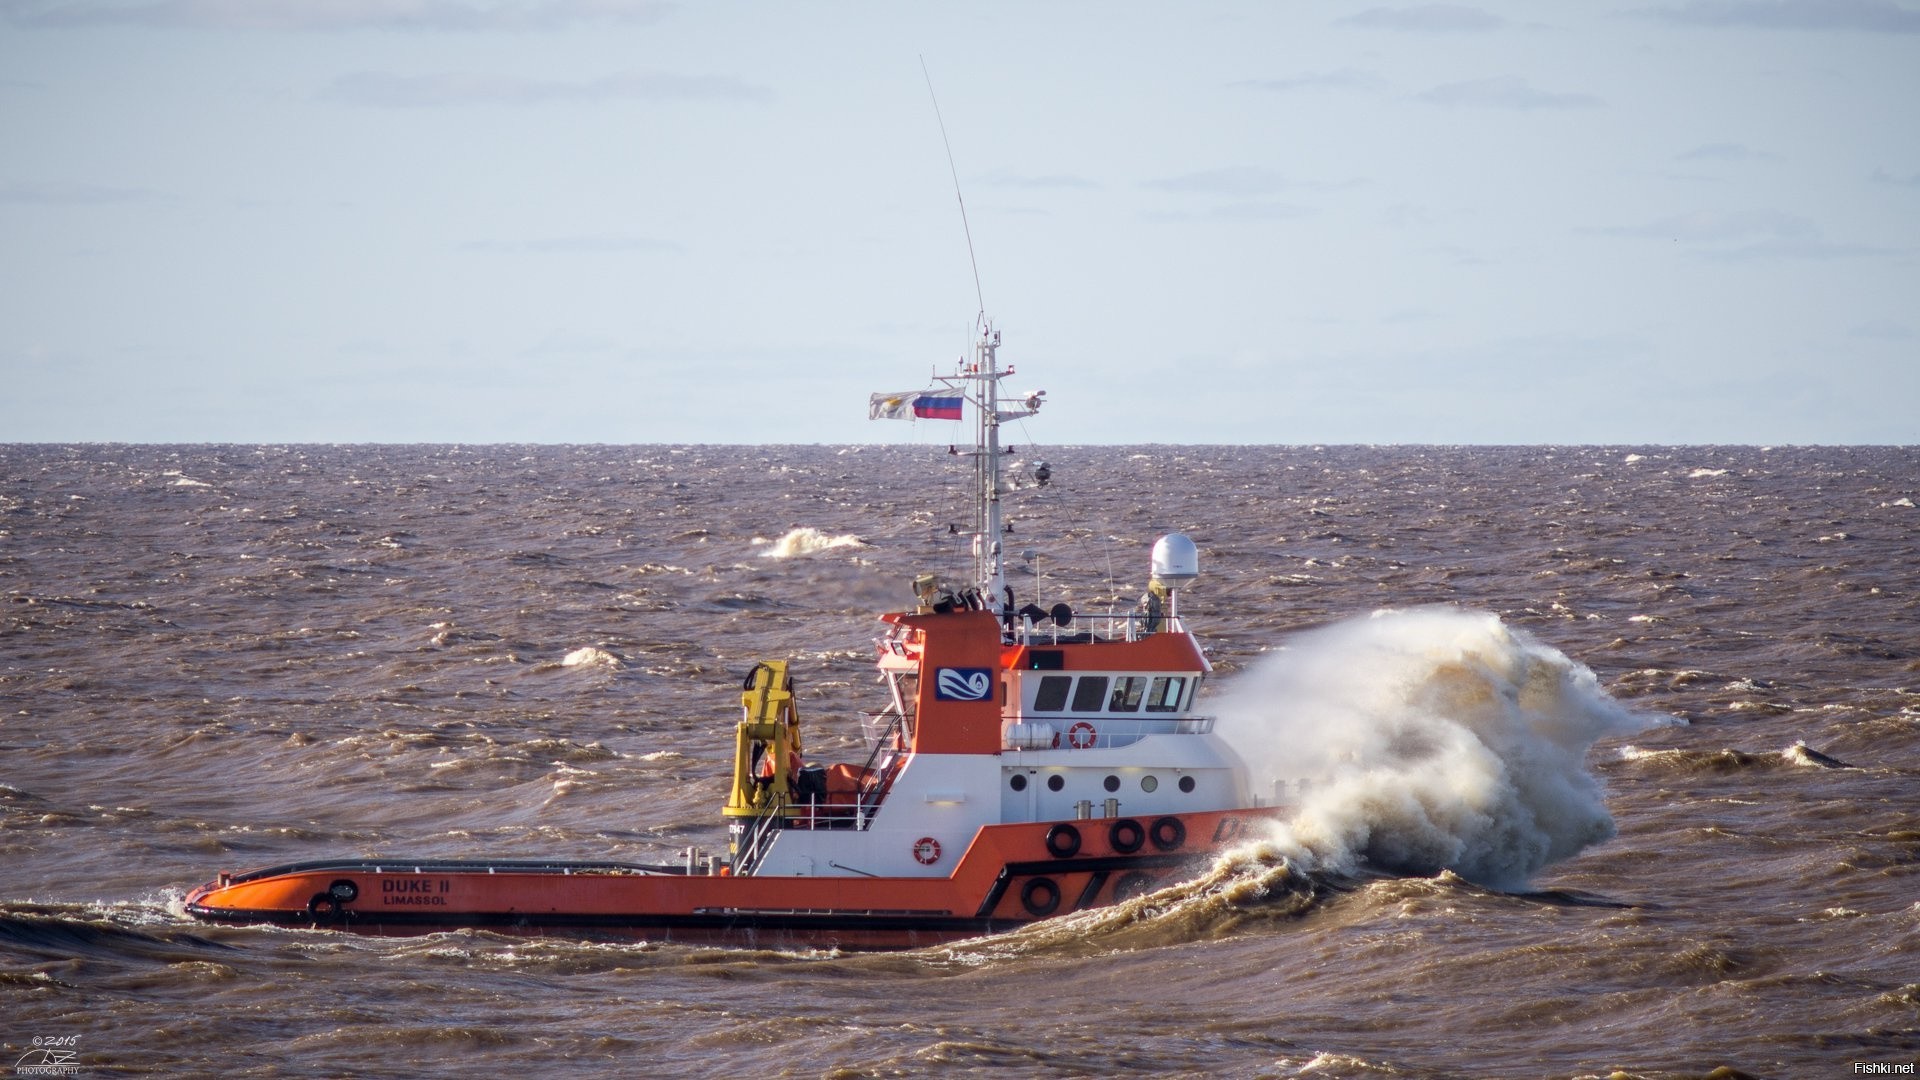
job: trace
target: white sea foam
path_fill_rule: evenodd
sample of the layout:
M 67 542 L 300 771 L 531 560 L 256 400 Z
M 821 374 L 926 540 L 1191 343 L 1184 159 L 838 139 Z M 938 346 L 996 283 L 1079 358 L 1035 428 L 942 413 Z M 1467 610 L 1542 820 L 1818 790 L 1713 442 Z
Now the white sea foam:
M 1479 884 L 1518 889 L 1542 868 L 1614 835 L 1598 780 L 1585 769 L 1585 753 L 1596 740 L 1677 721 L 1631 713 L 1605 693 L 1589 669 L 1489 614 L 1448 608 L 1381 611 L 1307 633 L 1235 681 L 1219 703 L 1220 731 L 1245 758 L 1255 782 L 1297 792 L 1297 809 L 1279 828 L 1276 845 L 1306 869 L 1350 870 L 1361 864 L 1402 873 L 1432 874 L 1445 868 Z
M 769 544 L 766 550 L 760 552 L 761 557 L 774 558 L 790 558 L 838 548 L 866 546 L 866 542 L 854 534 L 832 535 L 811 527 L 796 527 L 776 541 L 755 540 L 755 544 Z
M 618 658 L 605 650 L 593 647 L 582 647 L 569 652 L 561 661 L 562 666 L 570 667 L 586 665 L 616 668 L 621 666 Z

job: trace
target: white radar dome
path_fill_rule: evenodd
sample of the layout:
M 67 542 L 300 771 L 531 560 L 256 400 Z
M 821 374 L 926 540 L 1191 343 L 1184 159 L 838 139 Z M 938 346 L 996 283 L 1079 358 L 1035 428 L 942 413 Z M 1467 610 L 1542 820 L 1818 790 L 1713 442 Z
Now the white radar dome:
M 1199 575 L 1199 558 L 1196 544 L 1187 536 L 1180 533 L 1174 533 L 1161 537 L 1155 544 L 1152 553 L 1152 578 L 1170 587 L 1183 585 L 1196 579 Z

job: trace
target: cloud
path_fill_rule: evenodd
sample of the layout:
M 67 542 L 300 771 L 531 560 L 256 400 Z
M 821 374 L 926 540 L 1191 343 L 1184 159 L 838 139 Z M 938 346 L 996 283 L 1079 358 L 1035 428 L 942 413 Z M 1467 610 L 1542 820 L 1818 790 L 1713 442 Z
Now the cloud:
M 1907 250 L 1876 245 L 1830 242 L 1816 236 L 1810 237 L 1766 239 L 1746 246 L 1705 252 L 1705 257 L 1719 262 L 1739 262 L 1771 260 L 1829 261 L 1855 259 L 1887 258 L 1910 254 Z
M 1802 239 L 1818 235 L 1818 227 L 1808 218 L 1771 210 L 1749 210 L 1745 211 L 1696 211 L 1660 219 L 1638 226 L 1610 227 L 1592 230 L 1603 235 L 1700 243 L 1716 243 L 1750 241 L 1756 238 L 1779 239 Z
M 48 206 L 61 205 L 101 205 L 151 202 L 160 198 L 159 194 L 146 189 L 113 187 L 79 183 L 41 183 L 15 182 L 0 185 L 0 204 L 19 204 Z
M 1594 234 L 1685 243 L 1703 257 L 1718 261 L 1750 261 L 1770 259 L 1816 260 L 1883 257 L 1903 254 L 1899 249 L 1827 241 L 1816 223 L 1802 216 L 1774 210 L 1758 209 L 1741 211 L 1696 211 L 1664 218 L 1641 225 L 1580 230 Z
M 1415 229 L 1428 227 L 1439 223 L 1442 219 L 1441 213 L 1432 207 L 1423 204 L 1405 203 L 1397 203 L 1387 207 L 1382 218 L 1388 226 L 1398 229 Z
M 1029 189 L 1069 189 L 1092 190 L 1099 189 L 1101 185 L 1091 180 L 1070 174 L 1022 175 L 1000 171 L 984 177 L 982 182 L 989 186 Z
M 1361 185 L 1359 180 L 1331 181 L 1307 181 L 1293 180 L 1275 171 L 1253 166 L 1231 166 L 1143 182 L 1143 187 L 1167 192 L 1232 197 L 1245 199 L 1291 190 L 1331 191 L 1352 189 Z
M 1253 166 L 1232 166 L 1144 182 L 1143 186 L 1165 191 L 1237 196 L 1247 196 L 1269 194 L 1295 186 L 1279 173 Z
M 1920 188 L 1920 172 L 1904 176 L 1896 175 L 1882 168 L 1877 168 L 1871 178 L 1877 183 L 1903 187 Z
M 1290 93 L 1319 90 L 1377 90 L 1385 85 L 1383 80 L 1372 74 L 1355 69 L 1345 68 L 1326 72 L 1309 72 L 1290 77 L 1255 80 L 1240 80 L 1227 84 L 1231 88 L 1256 90 L 1275 93 Z
M 632 72 L 583 80 L 545 80 L 486 73 L 447 73 L 415 76 L 376 72 L 362 72 L 340 78 L 320 94 L 323 99 L 346 105 L 382 108 L 431 108 L 485 105 L 538 105 L 569 102 L 627 100 L 661 101 L 762 102 L 772 99 L 771 89 L 725 76 L 694 76 L 655 72 Z
M 1500 29 L 1508 24 L 1503 18 L 1473 7 L 1448 4 L 1430 4 L 1403 8 L 1373 8 L 1336 21 L 1336 25 L 1347 25 L 1404 32 L 1427 33 L 1481 32 Z
M 1743 144 L 1733 143 L 1708 143 L 1676 156 L 1676 160 L 1687 161 L 1715 160 L 1722 161 L 1765 161 L 1778 160 L 1778 155 L 1753 149 Z
M 680 253 L 685 250 L 676 243 L 653 238 L 618 235 L 583 235 L 511 241 L 474 241 L 462 245 L 462 250 L 486 253 L 575 254 L 631 253 L 655 252 Z
M 1271 201 L 1247 200 L 1222 203 L 1200 211 L 1162 211 L 1148 212 L 1142 215 L 1144 220 L 1157 223 L 1208 221 L 1226 221 L 1237 222 L 1289 220 L 1310 216 L 1318 212 L 1309 207 Z
M 1670 23 L 1693 26 L 1798 30 L 1848 30 L 1881 33 L 1920 33 L 1920 11 L 1889 0 L 1694 0 L 1688 3 L 1638 9 L 1633 14 Z
M 331 31 L 376 30 L 473 32 L 559 30 L 577 25 L 658 23 L 675 7 L 657 0 L 536 0 L 532 3 L 503 0 L 135 0 L 26 0 L 7 5 L 4 20 L 21 27 L 51 29 L 115 26 L 161 29 L 219 29 L 279 31 Z
M 1600 99 L 1586 94 L 1549 92 L 1534 88 L 1528 81 L 1517 77 L 1507 76 L 1441 85 L 1416 96 L 1419 100 L 1448 107 L 1487 108 L 1525 110 L 1561 110 L 1599 107 L 1605 103 Z
M 1893 320 L 1881 319 L 1858 325 L 1850 329 L 1848 333 L 1850 337 L 1869 340 L 1902 341 L 1910 340 L 1915 336 L 1913 329 L 1905 324 Z

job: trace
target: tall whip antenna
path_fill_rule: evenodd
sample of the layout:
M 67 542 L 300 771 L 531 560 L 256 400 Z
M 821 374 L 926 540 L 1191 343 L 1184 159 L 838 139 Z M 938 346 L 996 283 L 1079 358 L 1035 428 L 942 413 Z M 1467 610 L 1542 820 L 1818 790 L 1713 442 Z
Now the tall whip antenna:
M 966 237 L 980 315 L 984 316 L 985 308 L 971 236 L 951 147 L 937 101 L 930 75 L 924 60 L 924 55 L 919 56 L 926 80 L 948 158 Z

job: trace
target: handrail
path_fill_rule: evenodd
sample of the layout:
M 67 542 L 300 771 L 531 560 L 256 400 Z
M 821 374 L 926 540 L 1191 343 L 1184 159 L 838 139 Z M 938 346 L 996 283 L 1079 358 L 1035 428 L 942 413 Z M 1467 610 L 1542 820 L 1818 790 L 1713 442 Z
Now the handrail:
M 734 861 L 734 874 L 751 875 L 761 860 L 776 830 L 788 828 L 846 827 L 848 821 L 858 830 L 866 830 L 907 756 L 891 746 L 905 716 L 896 713 L 875 744 L 863 769 L 863 775 L 874 778 L 872 783 L 865 785 L 852 806 L 796 802 L 791 798 L 776 794 L 774 804 L 745 825 L 739 836 Z M 889 752 L 891 756 L 881 764 L 881 754 Z
M 859 829 L 866 829 L 903 763 L 904 756 L 895 745 L 905 718 L 904 713 L 895 713 L 892 719 L 875 743 L 863 768 L 863 776 L 876 777 L 875 769 L 884 750 L 890 755 L 871 787 L 864 785 L 855 802 Z
M 784 819 L 785 803 L 777 803 L 768 813 L 751 820 L 741 835 L 734 860 L 733 871 L 736 875 L 751 875 L 764 854 L 764 848 L 767 835 Z
M 1164 735 L 1205 735 L 1213 731 L 1217 718 L 1209 716 L 1150 717 L 1108 714 L 1027 714 L 1016 718 L 1016 723 L 1028 725 L 1043 723 L 1054 729 L 1055 745 L 1044 747 L 1022 745 L 1011 736 L 1013 724 L 1008 724 L 1003 732 L 1003 750 L 1019 750 L 1041 752 L 1112 748 L 1129 745 L 1151 736 Z M 1078 745 L 1072 741 L 1073 724 L 1090 724 L 1103 720 L 1110 727 L 1122 730 L 1096 730 L 1088 736 L 1091 740 Z
M 1072 643 L 1088 641 L 1136 641 L 1153 633 L 1185 632 L 1184 624 L 1177 615 L 1150 616 L 1140 611 L 1098 614 L 1074 613 L 1072 626 L 1038 626 L 1030 619 L 1023 618 L 1014 637 L 1018 643 L 1027 645 Z M 1159 623 L 1157 629 L 1149 629 L 1149 623 Z

